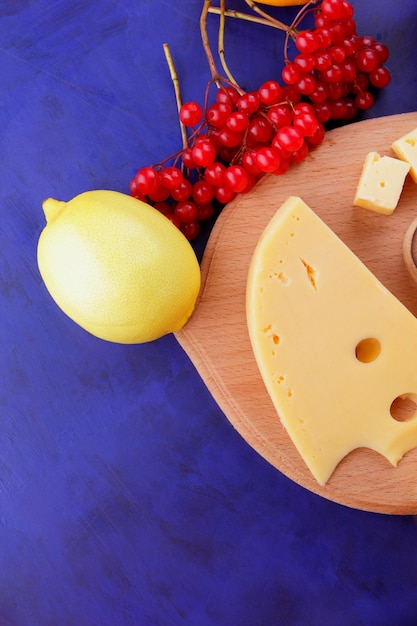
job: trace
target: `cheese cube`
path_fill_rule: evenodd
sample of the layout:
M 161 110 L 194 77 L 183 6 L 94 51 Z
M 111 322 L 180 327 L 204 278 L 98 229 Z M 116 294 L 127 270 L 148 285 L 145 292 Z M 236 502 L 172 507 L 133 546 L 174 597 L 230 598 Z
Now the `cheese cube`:
M 398 158 L 410 164 L 410 175 L 417 184 L 417 127 L 415 129 L 394 142 L 392 148 Z
M 392 214 L 397 206 L 403 187 L 405 179 L 410 169 L 410 164 L 404 162 L 398 159 L 387 156 L 381 156 L 376 152 L 371 152 L 366 156 L 353 203 L 354 205 L 383 214 L 388 215 Z
M 300 198 L 290 196 L 272 218 L 258 242 L 252 258 L 248 276 L 246 309 L 249 334 L 254 354 L 266 387 L 280 419 L 301 456 L 320 485 L 325 484 L 341 459 L 356 448 L 367 447 L 385 456 L 395 466 L 405 453 L 417 446 L 417 410 L 404 421 L 397 420 L 394 408 L 397 402 L 408 399 L 412 406 L 417 404 L 417 319 L 377 279 L 342 241 Z

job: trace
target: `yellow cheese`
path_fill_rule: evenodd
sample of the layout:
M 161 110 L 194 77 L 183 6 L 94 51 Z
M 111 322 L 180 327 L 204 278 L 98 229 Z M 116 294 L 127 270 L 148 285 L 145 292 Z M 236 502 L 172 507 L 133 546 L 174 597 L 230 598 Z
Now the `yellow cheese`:
M 392 148 L 398 158 L 401 159 L 410 165 L 410 175 L 417 184 L 417 127 L 415 129 L 394 142 Z
M 360 447 L 370 448 L 385 456 L 392 465 L 396 465 L 405 453 L 417 445 L 417 319 L 376 278 L 343 242 L 334 233 L 300 198 L 290 197 L 277 212 L 262 235 L 253 254 L 247 281 L 247 323 L 254 354 L 267 389 L 283 425 L 311 472 L 320 484 L 325 484 L 340 461 L 351 451 Z M 405 416 L 398 413 L 398 403 L 407 397 L 410 404 Z
M 369 152 L 365 160 L 353 203 L 354 205 L 380 213 L 387 215 L 391 215 L 397 206 L 410 165 L 401 160 L 386 156 L 381 156 L 376 152 Z

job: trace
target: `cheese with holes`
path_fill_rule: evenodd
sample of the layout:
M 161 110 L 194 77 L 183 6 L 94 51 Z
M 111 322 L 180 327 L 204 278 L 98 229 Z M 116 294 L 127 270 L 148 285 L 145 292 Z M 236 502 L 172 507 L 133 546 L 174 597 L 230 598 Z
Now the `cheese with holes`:
M 290 197 L 276 213 L 260 238 L 251 261 L 247 284 L 247 323 L 254 354 L 265 384 L 281 421 L 310 471 L 321 486 L 326 483 L 341 460 L 354 449 L 364 447 L 374 449 L 395 466 L 407 451 L 417 446 L 417 320 L 405 306 L 381 284 L 359 259 L 300 198 Z M 410 404 L 405 415 L 398 411 L 398 404 L 406 400 Z
M 410 165 L 401 160 L 387 156 L 381 156 L 376 152 L 370 152 L 366 157 L 363 166 L 353 203 L 354 205 L 380 213 L 387 215 L 391 215 L 396 208 L 404 185 L 405 179 L 410 169 Z
M 417 184 L 417 128 L 416 128 L 397 140 L 392 144 L 392 148 L 397 157 L 410 165 L 410 175 Z

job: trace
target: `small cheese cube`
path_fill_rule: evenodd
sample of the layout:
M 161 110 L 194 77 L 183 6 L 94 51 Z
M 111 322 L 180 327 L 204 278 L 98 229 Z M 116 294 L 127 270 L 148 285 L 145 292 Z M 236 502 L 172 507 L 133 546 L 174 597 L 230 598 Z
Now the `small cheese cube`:
M 394 142 L 392 145 L 392 149 L 398 158 L 410 164 L 410 175 L 417 184 L 417 127 L 415 129 Z
M 398 159 L 387 156 L 381 156 L 376 152 L 371 152 L 366 156 L 353 204 L 357 206 L 387 215 L 391 215 L 397 206 L 403 187 L 406 176 L 410 169 L 410 164 Z

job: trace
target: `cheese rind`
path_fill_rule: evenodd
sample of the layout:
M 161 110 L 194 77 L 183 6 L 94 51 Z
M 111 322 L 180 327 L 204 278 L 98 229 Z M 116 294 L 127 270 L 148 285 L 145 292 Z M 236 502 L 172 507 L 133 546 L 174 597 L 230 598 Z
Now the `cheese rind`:
M 404 185 L 405 179 L 410 169 L 410 164 L 398 159 L 387 156 L 381 156 L 376 152 L 370 152 L 366 157 L 363 166 L 353 203 L 355 205 L 370 210 L 387 215 L 391 215 L 396 208 Z
M 417 128 L 416 128 L 392 143 L 392 148 L 397 157 L 410 165 L 409 173 L 413 180 L 417 183 Z
M 300 198 L 291 197 L 279 209 L 263 233 L 254 252 L 249 271 L 247 286 L 247 323 L 254 354 L 267 389 L 281 421 L 306 464 L 320 485 L 325 485 L 341 459 L 354 449 L 364 447 L 378 451 L 395 466 L 407 451 L 417 446 L 417 414 L 402 422 L 394 419 L 391 409 L 392 403 L 405 396 L 413 399 L 417 398 L 417 320 L 376 278 L 354 254 Z

